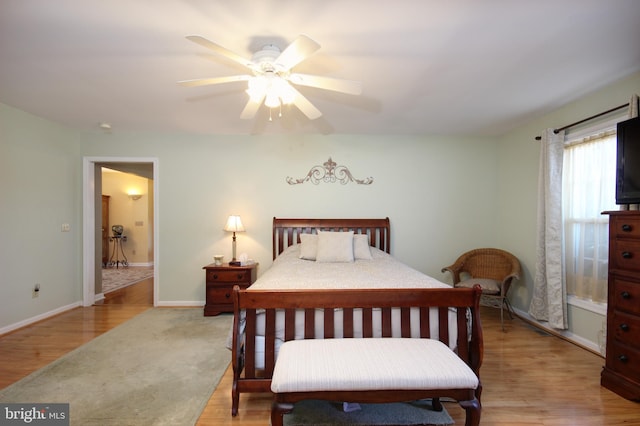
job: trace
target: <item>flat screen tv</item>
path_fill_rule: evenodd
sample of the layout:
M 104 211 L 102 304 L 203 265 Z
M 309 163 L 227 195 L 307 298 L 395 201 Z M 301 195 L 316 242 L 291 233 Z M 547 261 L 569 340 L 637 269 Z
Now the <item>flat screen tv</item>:
M 616 204 L 620 205 L 625 204 L 633 204 L 640 203 L 640 117 L 639 117 L 617 123 L 617 158 L 616 181 Z

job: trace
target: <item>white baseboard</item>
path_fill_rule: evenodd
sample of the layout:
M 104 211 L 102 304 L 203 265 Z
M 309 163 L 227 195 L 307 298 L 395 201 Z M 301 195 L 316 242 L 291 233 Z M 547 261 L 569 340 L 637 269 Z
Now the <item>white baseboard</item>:
M 82 302 L 79 301 L 74 303 L 64 306 L 57 308 L 53 310 L 18 322 L 7 326 L 0 329 L 0 335 L 10 332 L 43 320 L 69 310 L 82 306 Z
M 550 334 L 568 341 L 580 347 L 596 354 L 604 357 L 597 342 L 593 342 L 589 340 L 577 335 L 570 331 L 566 330 L 559 330 L 549 327 L 545 322 L 541 322 L 531 316 L 529 313 L 516 308 L 513 308 L 515 314 L 522 319 L 530 324 L 547 332 Z

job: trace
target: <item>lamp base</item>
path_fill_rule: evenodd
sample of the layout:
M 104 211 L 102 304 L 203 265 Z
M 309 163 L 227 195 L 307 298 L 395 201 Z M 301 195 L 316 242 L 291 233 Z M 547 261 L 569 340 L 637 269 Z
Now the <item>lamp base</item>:
M 227 263 L 231 266 L 241 266 L 241 261 L 234 261 L 234 260 Z

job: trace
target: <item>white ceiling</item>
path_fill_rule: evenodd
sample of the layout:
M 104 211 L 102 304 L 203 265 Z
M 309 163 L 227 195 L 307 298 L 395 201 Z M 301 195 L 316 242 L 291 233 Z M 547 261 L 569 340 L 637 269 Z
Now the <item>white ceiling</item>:
M 640 0 L 419 0 L 415 1 L 325 0 L 0 0 L 0 102 L 83 131 L 97 129 L 100 122 L 112 123 L 113 131 L 187 132 L 201 134 L 271 134 L 292 133 L 497 135 L 632 73 L 640 71 Z M 199 34 L 247 58 L 264 44 L 273 43 L 285 48 L 301 32 L 319 42 L 321 49 L 294 69 L 299 72 L 362 81 L 364 91 L 359 97 L 303 87 L 298 88 L 324 115 L 310 122 L 294 107 L 283 110 L 283 117 L 268 121 L 268 109 L 263 106 L 253 121 L 238 118 L 247 100 L 246 82 L 191 88 L 177 86 L 178 80 L 243 74 L 246 69 L 185 39 L 186 34 Z

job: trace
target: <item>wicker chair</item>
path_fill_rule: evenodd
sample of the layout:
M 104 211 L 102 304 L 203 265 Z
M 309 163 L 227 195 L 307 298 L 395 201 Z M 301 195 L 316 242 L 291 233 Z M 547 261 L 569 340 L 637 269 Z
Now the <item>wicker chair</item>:
M 499 304 L 502 330 L 504 331 L 503 313 L 505 304 L 509 315 L 513 319 L 511 306 L 507 297 L 507 293 L 514 278 L 519 280 L 521 268 L 519 260 L 512 254 L 503 250 L 492 248 L 480 248 L 464 253 L 452 265 L 442 269 L 443 274 L 448 271 L 452 274 L 454 287 L 471 287 L 477 283 L 481 285 L 483 293 L 483 299 L 491 299 Z

